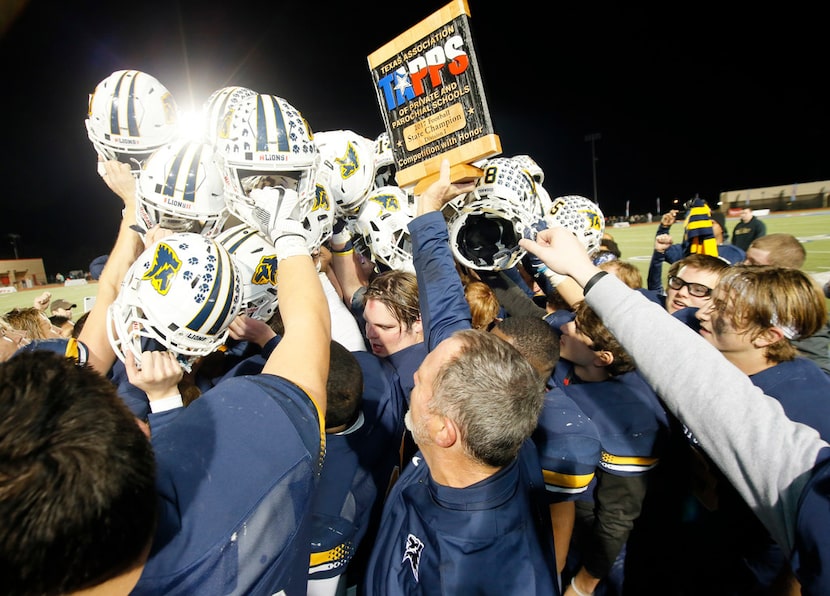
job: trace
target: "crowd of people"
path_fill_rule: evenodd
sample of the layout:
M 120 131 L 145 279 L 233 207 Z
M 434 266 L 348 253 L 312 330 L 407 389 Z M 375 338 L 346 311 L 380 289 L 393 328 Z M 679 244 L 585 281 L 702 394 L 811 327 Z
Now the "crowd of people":
M 316 131 L 285 98 L 240 87 L 222 87 L 205 100 L 201 134 L 181 134 L 174 97 L 154 76 L 127 69 L 104 78 L 91 94 L 86 124 L 102 180 L 124 207 L 115 242 L 103 260 L 94 306 L 72 325 L 71 307 L 45 293 L 30 307 L 0 316 L 0 509 L 0 575 L 8 594 L 277 594 L 321 596 L 409 594 L 816 594 L 830 593 L 830 329 L 823 292 L 802 268 L 806 252 L 793 236 L 769 233 L 751 213 L 729 233 L 704 204 L 689 211 L 681 243 L 670 236 L 677 212 L 662 215 L 646 282 L 605 230 L 601 209 L 586 196 L 548 196 L 542 170 L 528 154 L 477 161 L 481 175 L 452 181 L 448 160 L 434 160 L 436 179 L 418 196 L 396 185 L 394 153 L 385 132 L 372 139 L 350 130 Z

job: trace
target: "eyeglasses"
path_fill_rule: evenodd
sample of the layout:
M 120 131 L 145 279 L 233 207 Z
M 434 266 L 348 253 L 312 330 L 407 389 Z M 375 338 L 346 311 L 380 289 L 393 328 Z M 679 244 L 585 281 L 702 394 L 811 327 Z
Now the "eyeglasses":
M 676 276 L 670 276 L 668 279 L 668 283 L 669 287 L 675 290 L 679 290 L 686 286 L 688 287 L 688 291 L 691 296 L 701 298 L 711 296 L 712 289 L 702 284 L 697 283 L 687 282 L 681 278 Z

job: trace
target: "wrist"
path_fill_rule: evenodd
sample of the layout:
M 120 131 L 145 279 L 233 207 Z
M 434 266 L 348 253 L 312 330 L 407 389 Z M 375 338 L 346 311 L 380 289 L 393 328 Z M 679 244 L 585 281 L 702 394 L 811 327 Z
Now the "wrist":
M 583 289 L 583 295 L 586 295 L 597 282 L 608 274 L 608 272 L 604 270 L 599 270 L 584 284 Z
M 279 237 L 273 242 L 276 250 L 278 263 L 284 259 L 295 256 L 311 256 L 305 238 L 299 234 L 287 234 Z
M 166 397 L 155 399 L 150 399 L 150 408 L 152 413 L 158 413 L 178 408 L 183 407 L 183 401 L 180 393 Z
M 577 596 L 592 596 L 594 591 L 586 591 L 579 588 L 576 582 L 576 575 L 571 580 L 570 585 L 573 591 L 575 592 Z
M 345 256 L 353 254 L 355 252 L 353 244 L 351 240 L 347 240 L 344 245 L 338 248 L 334 242 L 331 242 L 331 251 L 332 255 L 337 256 Z

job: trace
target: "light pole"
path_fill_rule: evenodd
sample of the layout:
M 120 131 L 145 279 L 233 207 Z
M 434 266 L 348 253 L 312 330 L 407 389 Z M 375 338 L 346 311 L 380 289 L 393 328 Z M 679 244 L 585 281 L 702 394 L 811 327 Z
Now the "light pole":
M 11 241 L 14 253 L 15 260 L 19 259 L 18 253 L 18 249 L 17 240 L 21 238 L 20 234 L 13 233 L 9 233 L 8 236 Z
M 592 161 L 593 185 L 593 196 L 594 201 L 599 207 L 599 202 L 597 189 L 597 185 L 596 164 L 597 160 L 595 152 L 595 142 L 601 139 L 601 133 L 592 133 L 585 136 L 585 141 L 591 143 Z

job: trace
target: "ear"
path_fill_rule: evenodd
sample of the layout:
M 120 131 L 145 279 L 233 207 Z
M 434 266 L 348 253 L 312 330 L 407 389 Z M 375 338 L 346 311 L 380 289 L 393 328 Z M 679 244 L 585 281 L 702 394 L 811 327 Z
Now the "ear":
M 596 351 L 594 361 L 593 360 L 594 365 L 600 368 L 606 367 L 610 365 L 614 362 L 614 357 L 611 351 L 605 350 L 600 351 Z
M 439 446 L 443 448 L 447 448 L 451 447 L 457 442 L 459 435 L 459 429 L 453 420 L 445 416 L 436 416 L 432 419 L 436 421 L 436 424 L 441 424 L 442 426 L 434 431 L 433 438 L 434 442 Z
M 415 321 L 414 321 L 411 327 L 411 328 L 415 333 L 419 334 L 423 334 L 423 327 L 421 318 L 420 317 Z
M 765 348 L 778 342 L 785 338 L 781 329 L 777 327 L 770 327 L 753 340 L 753 346 L 757 348 Z

